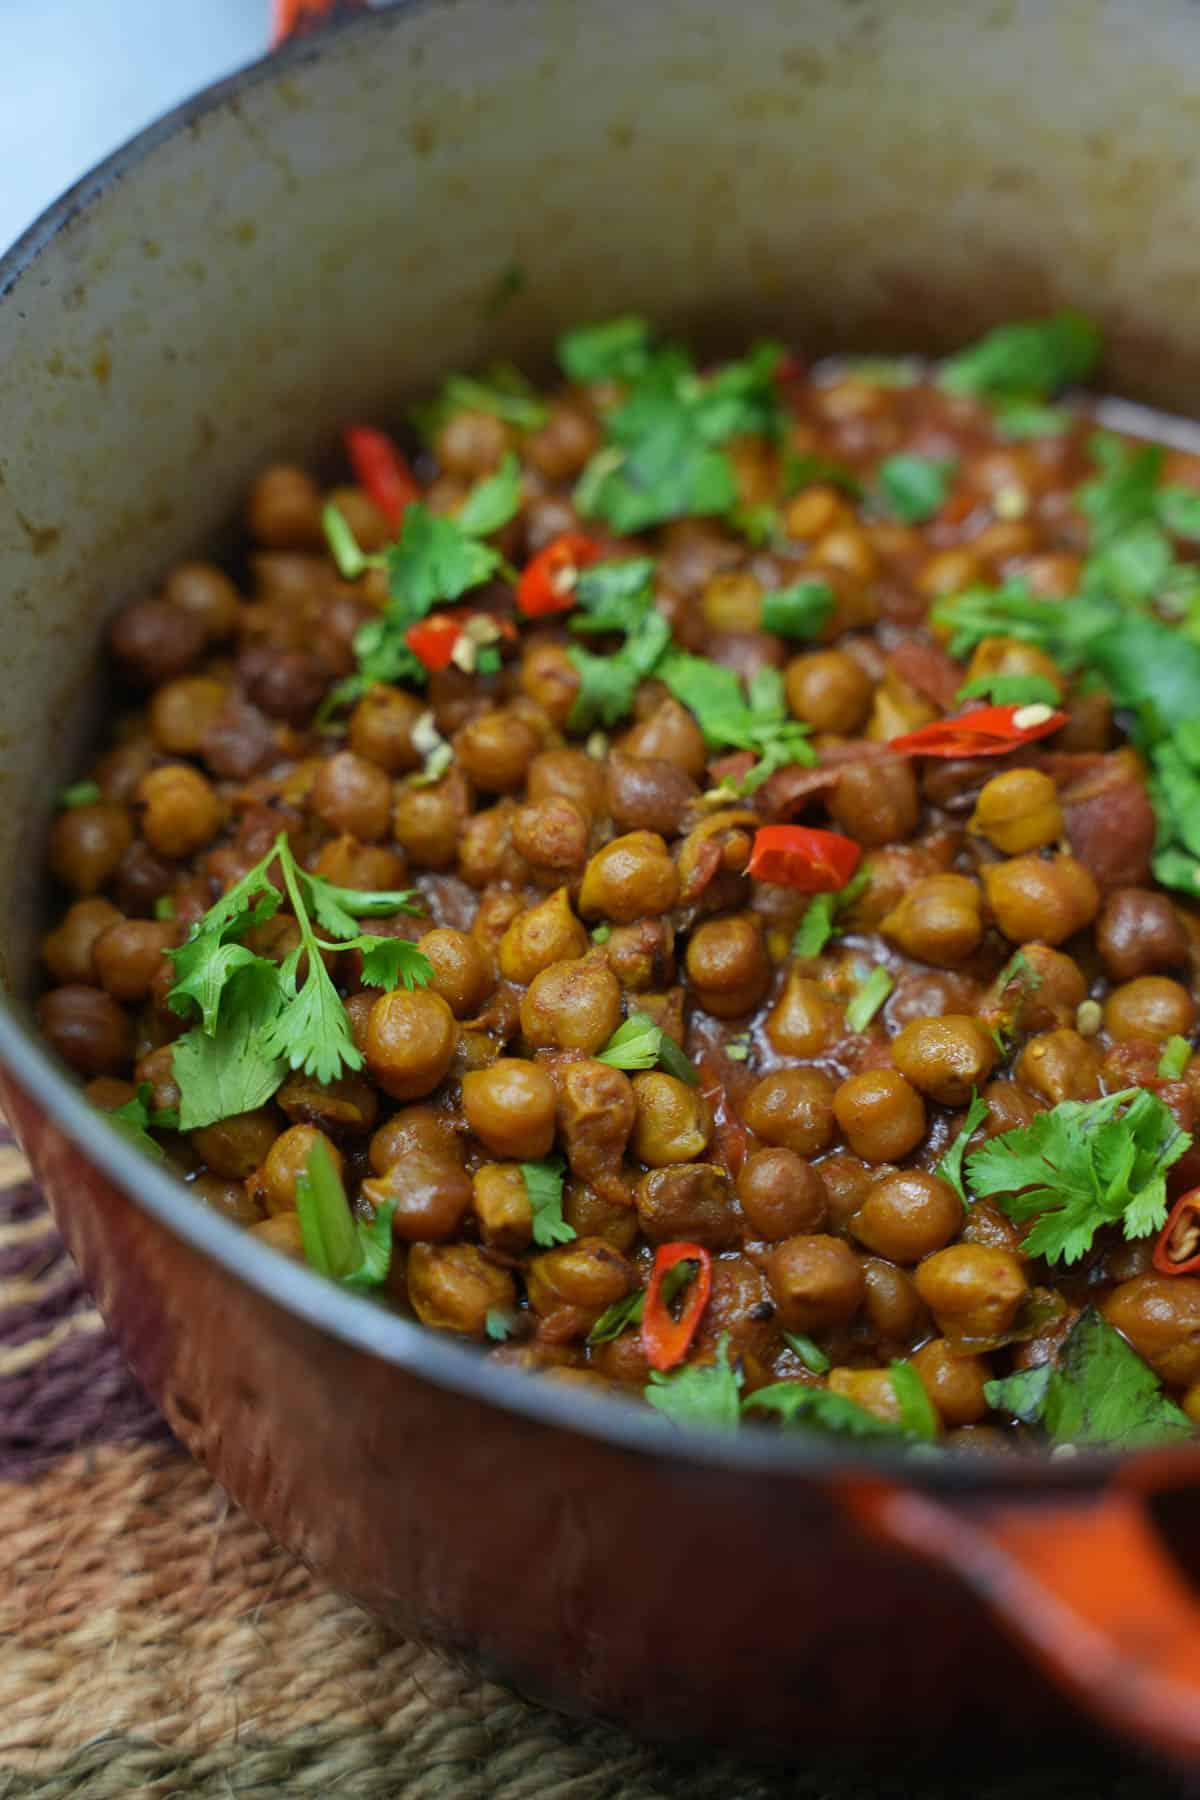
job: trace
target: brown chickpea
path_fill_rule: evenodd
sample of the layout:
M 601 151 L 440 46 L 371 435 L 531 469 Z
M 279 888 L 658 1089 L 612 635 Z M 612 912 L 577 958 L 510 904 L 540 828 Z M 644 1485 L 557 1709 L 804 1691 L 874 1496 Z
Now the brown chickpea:
M 680 833 L 698 797 L 699 789 L 690 776 L 676 764 L 662 758 L 634 757 L 614 748 L 606 760 L 607 808 L 618 831 L 649 830 L 670 839 Z
M 599 428 L 593 416 L 583 405 L 568 399 L 558 399 L 551 404 L 544 424 L 526 437 L 523 446 L 523 455 L 546 480 L 556 485 L 571 481 L 580 471 L 600 444 Z
M 1100 1091 L 1101 1054 L 1097 1046 L 1071 1028 L 1060 1028 L 1031 1038 L 1024 1047 L 1016 1065 L 1016 1077 L 1023 1085 L 1055 1106 L 1065 1100 L 1080 1101 L 1096 1098 Z
M 940 1104 L 955 1107 L 966 1105 L 973 1089 L 983 1085 L 990 1075 L 997 1057 L 995 1044 L 979 1020 L 968 1015 L 950 1013 L 911 1021 L 891 1043 L 894 1066 L 922 1093 Z
M 373 1133 L 368 1149 L 370 1167 L 375 1174 L 382 1175 L 396 1162 L 418 1151 L 445 1158 L 459 1156 L 453 1116 L 428 1104 L 419 1103 L 400 1109 Z
M 915 1149 L 925 1134 L 925 1109 L 920 1093 L 894 1068 L 869 1069 L 842 1082 L 833 1099 L 833 1113 L 852 1151 L 869 1163 L 897 1161 Z
M 886 1345 L 906 1346 L 924 1326 L 927 1315 L 911 1274 L 882 1258 L 868 1257 L 863 1262 L 866 1291 L 863 1312 L 877 1335 Z
M 669 910 L 678 899 L 679 877 L 664 840 L 654 832 L 638 831 L 614 839 L 586 863 L 578 907 L 585 918 L 604 918 L 615 923 L 630 923 L 644 916 L 656 916 Z
M 954 1188 L 938 1177 L 914 1168 L 884 1175 L 868 1193 L 862 1205 L 849 1222 L 853 1237 L 878 1255 L 898 1264 L 912 1265 L 948 1244 L 962 1226 L 963 1206 Z
M 540 1159 L 548 1154 L 554 1139 L 556 1100 L 554 1085 L 546 1071 L 536 1063 L 518 1058 L 501 1058 L 488 1068 L 466 1073 L 462 1085 L 463 1112 L 473 1133 L 493 1156 L 503 1159 L 520 1161 Z
M 580 675 L 570 659 L 566 645 L 547 639 L 526 641 L 520 667 L 519 680 L 522 693 L 540 705 L 558 727 L 564 726 L 574 706 L 580 687 Z
M 1020 1260 L 1024 1260 L 1020 1231 L 995 1202 L 989 1199 L 975 1200 L 968 1214 L 961 1235 L 961 1241 L 965 1244 L 978 1245 L 1011 1253 Z
M 489 412 L 464 407 L 456 409 L 439 427 L 434 438 L 434 452 L 440 466 L 446 473 L 472 481 L 493 471 L 512 445 L 512 429 L 500 418 Z
M 713 1123 L 711 1108 L 697 1089 L 662 1071 L 654 1070 L 636 1074 L 632 1080 L 636 1109 L 631 1142 L 633 1155 L 654 1168 L 699 1160 L 711 1137 Z
M 914 1353 L 912 1361 L 931 1401 L 948 1427 L 973 1424 L 984 1418 L 989 1410 L 984 1388 L 992 1373 L 984 1358 L 958 1350 L 944 1338 L 931 1340 Z
M 279 1134 L 277 1118 L 267 1106 L 219 1121 L 189 1133 L 191 1146 L 204 1164 L 219 1178 L 244 1182 L 265 1162 Z
M 409 992 L 398 990 L 386 993 L 374 1001 L 367 1023 L 366 1058 L 371 1077 L 392 1097 L 401 1101 L 421 1098 L 439 1084 L 449 1068 L 457 1041 L 457 1029 L 452 1011 L 441 995 L 427 988 Z
M 774 1049 L 782 1055 L 803 1058 L 817 1057 L 843 1034 L 844 1024 L 841 1010 L 817 981 L 803 975 L 794 967 L 789 973 L 785 987 L 766 1019 L 766 1033 Z
M 826 1191 L 832 1228 L 838 1232 L 847 1231 L 850 1217 L 857 1211 L 870 1188 L 878 1177 L 879 1170 L 846 1151 L 838 1150 L 826 1156 L 816 1165 Z
M 52 976 L 59 985 L 74 983 L 95 984 L 94 948 L 100 937 L 122 921 L 123 914 L 107 900 L 98 896 L 78 900 L 69 908 L 57 927 L 42 940 L 41 957 Z
M 364 843 L 377 842 L 388 834 L 392 803 L 392 784 L 388 775 L 376 764 L 361 757 L 351 750 L 342 750 L 321 762 L 309 796 L 311 810 L 332 832 L 347 833 Z
M 229 692 L 225 683 L 212 677 L 194 675 L 181 677 L 156 690 L 151 699 L 148 714 L 151 732 L 158 748 L 173 755 L 191 755 L 199 752 L 209 729 L 223 711 Z
M 1036 938 L 1055 947 L 1090 924 L 1099 911 L 1100 895 L 1090 871 L 1072 856 L 1064 854 L 1048 860 L 1030 854 L 987 866 L 982 870 L 987 899 L 999 930 L 1014 944 Z
M 535 869 L 559 877 L 581 869 L 586 861 L 589 837 L 588 821 L 573 802 L 562 796 L 519 805 L 512 819 L 511 833 L 514 849 Z
M 531 1260 L 524 1269 L 529 1306 L 541 1317 L 546 1317 L 564 1307 L 578 1309 L 584 1320 L 583 1329 L 608 1307 L 624 1297 L 636 1284 L 633 1268 L 623 1255 L 602 1238 L 579 1238 L 573 1242 L 547 1251 Z
M 604 945 L 606 958 L 623 989 L 635 992 L 668 989 L 675 980 L 674 932 L 669 923 L 661 918 L 641 920 L 632 925 L 612 928 Z
M 804 1158 L 781 1146 L 755 1151 L 744 1162 L 736 1180 L 737 1195 L 751 1231 L 765 1241 L 776 1242 L 792 1236 L 821 1233 L 827 1224 L 828 1198 L 820 1170 Z
M 133 1053 L 133 1033 L 130 1019 L 113 998 L 96 987 L 69 983 L 46 992 L 36 1004 L 40 1029 L 56 1053 L 76 1071 L 85 1076 L 113 1074 L 128 1066 Z
M 254 1198 L 248 1195 L 243 1181 L 219 1176 L 210 1172 L 202 1172 L 189 1183 L 189 1192 L 210 1210 L 238 1225 L 245 1227 L 259 1223 L 263 1217 L 261 1209 Z
M 533 1213 L 520 1163 L 486 1163 L 476 1170 L 472 1180 L 472 1209 L 479 1223 L 480 1233 L 485 1243 L 506 1254 L 519 1255 L 532 1241 Z
M 340 486 L 333 489 L 328 499 L 340 511 L 360 549 L 372 554 L 381 550 L 395 537 L 393 526 L 360 486 Z
M 997 849 L 1010 856 L 1046 847 L 1060 840 L 1064 834 L 1064 820 L 1054 781 L 1048 775 L 1033 769 L 1011 769 L 989 780 L 982 789 L 968 824 L 968 831 L 983 837 Z
M 694 780 L 700 781 L 706 769 L 708 754 L 700 728 L 691 713 L 674 698 L 666 698 L 618 739 L 615 747 L 627 755 L 668 761 L 681 769 Z
M 313 865 L 313 872 L 337 885 L 364 891 L 387 891 L 404 887 L 407 879 L 407 866 L 399 852 L 380 844 L 362 845 L 350 834 L 342 834 L 323 845 Z
M 394 1208 L 391 1227 L 395 1238 L 410 1242 L 439 1242 L 454 1237 L 472 1201 L 472 1181 L 461 1162 L 450 1156 L 425 1150 L 416 1150 L 392 1164 L 382 1176 L 368 1178 L 362 1185 L 362 1196 L 376 1209 L 389 1202 Z
M 143 808 L 142 832 L 152 848 L 167 857 L 180 858 L 190 856 L 210 843 L 220 827 L 222 816 L 221 802 L 208 779 L 189 765 L 174 763 L 152 770 L 140 782 L 137 797 Z
M 498 951 L 501 974 L 510 981 L 527 984 L 553 964 L 584 956 L 589 946 L 587 931 L 571 911 L 567 890 L 564 886 L 536 906 L 518 913 L 501 938 Z
M 304 469 L 279 463 L 265 468 L 252 485 L 248 500 L 247 519 L 251 537 L 271 549 L 283 550 L 321 548 L 325 544 L 321 523 L 322 498 L 318 486 Z
M 419 699 L 397 688 L 378 683 L 371 686 L 350 715 L 348 730 L 348 748 L 359 757 L 394 775 L 416 770 L 422 765 L 422 755 L 413 742 L 413 731 L 426 710 Z
M 174 923 L 145 920 L 121 920 L 95 940 L 93 955 L 94 968 L 101 986 L 118 1001 L 126 1004 L 144 1000 L 149 993 L 153 979 L 162 967 L 165 952 L 175 939 Z
M 936 552 L 925 560 L 916 578 L 916 585 L 921 593 L 932 599 L 959 593 L 979 580 L 982 573 L 982 566 L 979 559 L 969 547 L 958 546 Z
M 530 873 L 528 866 L 512 845 L 512 827 L 518 809 L 514 801 L 503 797 L 494 805 L 478 812 L 468 818 L 462 829 L 458 850 L 458 875 L 469 885 L 480 889 L 499 883 L 515 887 L 525 885 Z
M 973 652 L 968 668 L 968 679 L 973 681 L 986 676 L 1034 676 L 1050 681 L 1060 692 L 1065 692 L 1064 678 L 1054 661 L 1040 648 L 1017 639 L 1002 637 L 990 637 L 982 640 Z
M 1173 1035 L 1189 1036 L 1196 1021 L 1196 1005 L 1187 989 L 1181 983 L 1163 976 L 1145 975 L 1124 983 L 1109 994 L 1103 1009 L 1104 1028 L 1115 1040 L 1144 1039 L 1160 1042 Z
M 604 959 L 594 953 L 585 957 L 555 962 L 535 976 L 521 1002 L 520 1017 L 523 1034 L 534 1048 L 582 1050 L 589 1055 L 603 1048 L 621 1022 L 621 987 Z
M 510 1310 L 516 1303 L 516 1284 L 508 1271 L 494 1264 L 478 1246 L 460 1243 L 439 1244 L 415 1243 L 407 1259 L 407 1287 L 409 1301 L 419 1321 L 427 1327 L 484 1339 L 488 1312 Z
M 456 733 L 453 742 L 456 758 L 466 775 L 481 792 L 496 794 L 511 793 L 522 786 L 531 763 L 542 746 L 538 733 L 528 721 L 512 708 L 494 708 L 478 715 Z
M 1186 964 L 1189 950 L 1188 935 L 1176 910 L 1166 893 L 1128 886 L 1108 894 L 1096 926 L 1096 944 L 1113 980 L 1126 981 Z
M 714 1017 L 733 1019 L 751 1011 L 761 1002 L 770 983 L 771 968 L 763 938 L 762 923 L 755 913 L 741 913 L 703 921 L 692 932 L 685 958 L 686 972 L 698 1003 Z
M 433 967 L 433 977 L 429 985 L 434 992 L 440 994 L 458 1020 L 469 1017 L 479 1011 L 494 985 L 491 963 L 482 945 L 468 933 L 448 927 L 437 927 L 424 935 L 418 942 L 418 948 L 429 960 Z
M 747 569 L 717 570 L 705 584 L 701 597 L 701 611 L 704 621 L 714 632 L 735 633 L 750 633 L 760 630 L 762 617 L 762 586 Z
M 212 563 L 190 562 L 177 565 L 168 574 L 164 587 L 164 596 L 169 603 L 190 615 L 202 626 L 207 640 L 212 643 L 234 636 L 242 610 L 236 588 L 227 575 Z
M 306 1170 L 311 1154 L 318 1143 L 323 1144 L 339 1177 L 343 1171 L 343 1156 L 332 1140 L 311 1124 L 292 1125 L 275 1139 L 261 1165 L 248 1179 L 248 1186 L 253 1196 L 259 1199 L 270 1215 L 297 1211 L 296 1192 L 298 1179 Z
M 573 1178 L 566 1183 L 562 1207 L 564 1219 L 580 1237 L 601 1237 L 624 1254 L 631 1249 L 638 1235 L 638 1215 L 633 1205 L 604 1198 L 585 1182 Z
M 182 1098 L 174 1074 L 174 1044 L 160 1045 L 139 1057 L 135 1065 L 134 1078 L 136 1085 L 148 1084 L 151 1090 L 150 1105 L 153 1111 L 178 1110 Z M 263 1145 L 264 1156 L 277 1130 L 277 1124 L 272 1120 L 271 1130 Z M 218 1173 L 225 1172 L 218 1168 Z
M 908 760 L 898 759 L 891 762 L 867 762 L 850 765 L 842 771 L 828 797 L 828 809 L 835 825 L 869 850 L 909 838 L 916 829 L 920 818 L 920 797 L 915 776 Z
M 451 867 L 457 858 L 460 837 L 471 809 L 470 791 L 460 771 L 452 768 L 440 781 L 423 787 L 400 786 L 396 791 L 392 820 L 394 838 L 417 866 L 437 870 Z
M 1025 982 L 1007 990 L 1002 999 L 1006 1009 L 1016 1004 L 1016 1017 L 1022 1030 L 1044 1030 L 1062 1026 L 1074 1025 L 1079 1007 L 1087 997 L 1087 986 L 1083 973 L 1072 957 L 1047 945 L 1032 943 L 1021 946 L 1021 953 L 1032 970 L 1036 981 Z
M 982 898 L 978 884 L 968 876 L 948 873 L 928 876 L 915 882 L 896 906 L 881 922 L 880 931 L 908 956 L 941 967 L 953 967 L 969 959 L 983 937 Z
M 898 1425 L 902 1416 L 889 1369 L 833 1367 L 826 1378 L 828 1391 L 851 1401 L 885 1423 Z
M 870 711 L 875 686 L 860 663 L 845 651 L 831 649 L 811 652 L 792 659 L 785 669 L 785 682 L 788 704 L 793 715 L 811 726 L 814 731 L 852 737 L 861 730 Z
M 851 1247 L 841 1239 L 821 1234 L 795 1235 L 776 1245 L 767 1257 L 766 1274 L 783 1328 L 805 1334 L 847 1325 L 864 1302 L 866 1286 L 862 1262 Z
M 1109 1323 L 1117 1328 L 1163 1381 L 1182 1387 L 1200 1378 L 1200 1280 L 1191 1277 L 1146 1273 L 1121 1284 L 1104 1301 L 1101 1309 Z
M 125 607 L 114 619 L 110 634 L 111 646 L 125 673 L 146 687 L 154 687 L 184 673 L 201 656 L 206 644 L 206 629 L 198 618 L 164 600 L 146 600 Z
M 133 825 L 127 808 L 105 801 L 61 811 L 51 831 L 49 857 L 51 869 L 59 881 L 79 895 L 92 895 L 109 882 L 133 840 Z
M 854 514 L 847 500 L 830 484 L 816 483 L 805 487 L 789 499 L 783 509 L 783 526 L 788 537 L 799 542 L 814 540 L 825 532 L 853 521 Z
M 707 1163 L 685 1163 L 653 1169 L 641 1178 L 637 1190 L 637 1215 L 643 1236 L 654 1245 L 680 1241 L 697 1243 L 715 1252 L 735 1249 L 741 1240 L 740 1223 L 729 1178 L 722 1168 Z
M 288 1076 L 275 1095 L 275 1103 L 290 1121 L 311 1123 L 328 1132 L 348 1137 L 364 1136 L 373 1130 L 379 1111 L 379 1099 L 376 1089 L 365 1073 L 348 1072 L 328 1082 L 321 1082 L 301 1071 L 295 1071 Z
M 605 765 L 583 751 L 565 748 L 540 752 L 529 766 L 526 788 L 528 799 L 533 802 L 562 798 L 568 800 L 589 823 L 603 811 L 606 804 L 606 784 Z
M 255 1221 L 248 1228 L 250 1233 L 273 1249 L 301 1264 L 307 1264 L 299 1218 L 295 1212 L 287 1212 Z
M 1009 1250 L 965 1242 L 942 1249 L 919 1265 L 915 1277 L 918 1290 L 946 1337 L 962 1341 L 996 1337 L 1009 1330 L 1028 1288 L 1021 1260 Z
M 781 1146 L 806 1157 L 815 1156 L 830 1146 L 834 1133 L 834 1083 L 824 1072 L 815 1069 L 791 1068 L 778 1070 L 762 1077 L 750 1090 L 741 1107 L 743 1120 L 754 1133 L 768 1144 Z

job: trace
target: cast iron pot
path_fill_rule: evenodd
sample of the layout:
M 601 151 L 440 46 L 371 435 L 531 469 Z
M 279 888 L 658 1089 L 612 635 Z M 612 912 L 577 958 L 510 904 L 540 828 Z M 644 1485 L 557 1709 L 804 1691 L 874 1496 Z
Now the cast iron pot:
M 523 1376 L 331 1287 L 206 1211 L 101 1124 L 30 1032 L 42 847 L 55 788 L 76 769 L 102 704 L 94 672 L 105 615 L 228 528 L 249 478 L 272 455 L 322 456 L 345 416 L 395 417 L 406 394 L 490 355 L 541 356 L 563 323 L 631 307 L 697 334 L 771 328 L 805 347 L 943 347 L 996 320 L 1075 300 L 1102 317 L 1115 390 L 1199 412 L 1192 223 L 1200 211 L 1195 9 L 1082 0 L 1069 7 L 766 0 L 740 12 L 723 0 L 451 0 L 368 15 L 213 89 L 142 136 L 74 189 L 12 251 L 0 270 L 0 775 L 0 937 L 8 997 L 0 1017 L 0 1094 L 111 1329 L 176 1433 L 245 1509 L 322 1573 L 404 1631 L 472 1659 L 535 1695 L 660 1734 L 701 1734 L 742 1745 L 932 1737 L 969 1718 L 1004 1733 L 1061 1714 L 1060 1687 L 1111 1724 L 1184 1759 L 1200 1760 L 1200 1611 L 1160 1534 L 1163 1489 L 1200 1478 L 1200 1451 L 1157 1457 L 892 1463 L 750 1431 L 733 1440 L 684 1435 L 648 1411 Z M 497 318 L 488 303 L 515 264 L 525 284 Z

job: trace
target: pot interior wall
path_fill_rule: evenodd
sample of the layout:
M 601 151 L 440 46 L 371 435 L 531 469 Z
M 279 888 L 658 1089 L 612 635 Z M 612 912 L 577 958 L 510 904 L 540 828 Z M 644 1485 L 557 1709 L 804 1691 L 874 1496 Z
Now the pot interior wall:
M 542 356 L 563 323 L 630 307 L 710 336 L 770 327 L 804 347 L 946 347 L 994 320 L 1072 301 L 1093 310 L 1109 329 L 1111 386 L 1183 411 L 1200 404 L 1193 332 L 1192 224 L 1200 199 L 1194 11 L 1182 0 L 1145 9 L 1111 0 L 973 0 L 968 4 L 762 0 L 740 11 L 719 0 L 456 0 L 398 7 L 263 71 L 86 184 L 55 233 L 38 227 L 10 262 L 0 318 L 0 794 L 0 933 L 7 981 L 20 999 L 30 985 L 40 849 L 53 794 L 99 722 L 93 664 L 103 618 L 123 600 L 151 590 L 166 564 L 228 530 L 247 479 L 272 454 L 321 455 L 347 415 L 387 419 L 443 369 L 502 355 Z M 488 308 L 504 270 L 518 266 L 525 284 L 498 317 Z

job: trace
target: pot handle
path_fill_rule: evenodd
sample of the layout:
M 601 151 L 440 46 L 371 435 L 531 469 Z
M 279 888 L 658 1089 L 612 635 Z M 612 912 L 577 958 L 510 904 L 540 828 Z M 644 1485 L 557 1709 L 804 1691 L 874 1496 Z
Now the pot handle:
M 1200 1761 L 1200 1603 L 1161 1541 L 1140 1491 L 1118 1484 L 1094 1494 L 1072 1493 L 1034 1500 L 999 1498 L 945 1501 L 901 1485 L 873 1481 L 851 1488 L 844 1497 L 858 1520 L 889 1541 L 949 1567 L 975 1591 L 1012 1635 L 1035 1655 L 1059 1685 L 1110 1728 L 1193 1765 Z
M 335 23 L 339 18 L 367 10 L 370 0 L 272 0 L 271 12 L 272 18 L 271 49 L 277 49 L 286 41 Z

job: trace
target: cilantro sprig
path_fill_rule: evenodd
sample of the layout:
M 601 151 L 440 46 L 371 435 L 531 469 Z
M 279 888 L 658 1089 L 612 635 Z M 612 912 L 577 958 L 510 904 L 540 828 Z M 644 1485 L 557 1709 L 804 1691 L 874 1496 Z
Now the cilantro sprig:
M 595 1055 L 597 1060 L 624 1071 L 644 1071 L 658 1066 L 689 1085 L 697 1085 L 699 1077 L 683 1052 L 673 1039 L 645 1013 L 634 1013 L 613 1034 L 606 1045 Z
M 782 678 L 777 670 L 766 666 L 755 673 L 745 694 L 739 676 L 733 671 L 672 646 L 656 666 L 654 673 L 695 716 L 709 749 L 739 749 L 753 751 L 759 759 L 733 791 L 741 796 L 756 791 L 775 770 L 793 764 L 814 765 L 817 757 L 808 741 L 808 727 L 789 717 Z
M 1077 1262 L 1090 1248 L 1097 1230 L 1120 1223 L 1126 1239 L 1142 1238 L 1160 1229 L 1166 1218 L 1166 1171 L 1182 1156 L 1192 1140 L 1161 1101 L 1147 1090 L 1126 1089 L 1091 1102 L 1062 1102 L 1025 1125 L 995 1137 L 967 1158 L 968 1185 L 975 1196 L 993 1197 L 1010 1218 L 1019 1223 L 1035 1221 L 1023 1239 L 1025 1252 L 1051 1261 Z
M 1163 1394 L 1159 1379 L 1120 1334 L 1092 1307 L 1087 1307 L 1066 1336 L 1056 1359 L 987 1383 L 984 1392 L 989 1405 L 1045 1432 L 1052 1442 L 1134 1449 L 1190 1437 L 1194 1427 L 1186 1414 Z
M 181 1092 L 180 1127 L 188 1131 L 261 1105 L 276 1091 L 289 1069 L 302 1071 L 324 1084 L 364 1061 L 353 1041 L 345 1008 L 324 962 L 323 953 L 357 950 L 362 954 L 364 984 L 384 988 L 423 986 L 432 979 L 432 966 L 422 952 L 404 939 L 376 937 L 360 931 L 361 919 L 421 911 L 410 891 L 368 892 L 343 888 L 301 869 L 282 831 L 267 855 L 246 874 L 193 927 L 185 943 L 169 952 L 177 974 L 167 1002 L 180 1017 L 197 1021 L 174 1047 L 173 1071 Z M 255 953 L 243 940 L 254 927 L 275 916 L 287 899 L 300 939 L 280 965 Z M 272 876 L 277 864 L 281 887 Z
M 839 933 L 838 917 L 850 908 L 865 889 L 870 879 L 870 864 L 865 861 L 842 889 L 817 894 L 809 902 L 794 934 L 791 949 L 793 955 L 800 958 L 811 958 L 820 955 L 831 938 Z
M 144 1152 L 160 1158 L 164 1155 L 163 1147 L 149 1134 L 153 1130 L 175 1130 L 179 1128 L 179 1114 L 177 1109 L 155 1109 L 153 1105 L 153 1091 L 150 1083 L 140 1083 L 133 1098 L 115 1108 L 103 1110 L 103 1116 L 133 1144 Z
M 520 1166 L 532 1214 L 532 1233 L 534 1243 L 544 1247 L 564 1244 L 575 1239 L 577 1232 L 564 1218 L 562 1212 L 563 1177 L 565 1165 L 562 1156 L 554 1156 L 537 1162 L 524 1162 Z
M 878 470 L 878 500 L 882 508 L 902 523 L 913 525 L 926 522 L 940 510 L 948 496 L 957 465 L 956 459 L 933 458 L 908 452 L 898 452 L 884 459 Z
M 1065 310 L 1047 319 L 1003 325 L 990 331 L 981 340 L 944 361 L 938 375 L 939 385 L 951 392 L 994 398 L 1045 399 L 1063 387 L 1085 380 L 1099 360 L 1102 339 L 1095 324 L 1077 311 Z
M 989 1115 L 989 1103 L 973 1088 L 970 1102 L 962 1125 L 954 1140 L 937 1165 L 936 1174 L 955 1188 L 965 1207 L 969 1208 L 971 1201 L 964 1184 L 963 1175 L 963 1160 L 970 1137 Z

